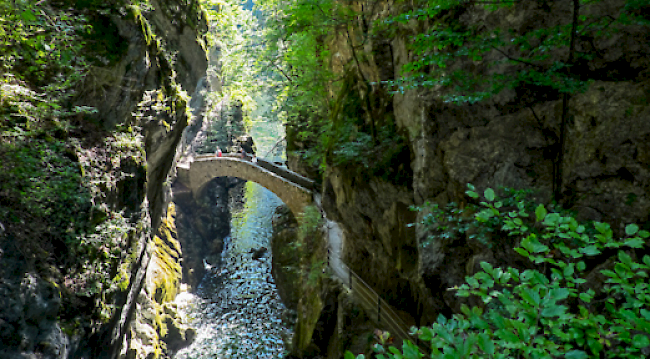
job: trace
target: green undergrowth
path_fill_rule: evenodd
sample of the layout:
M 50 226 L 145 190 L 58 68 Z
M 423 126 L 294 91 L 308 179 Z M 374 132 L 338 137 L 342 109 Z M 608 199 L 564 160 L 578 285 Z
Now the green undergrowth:
M 410 151 L 406 138 L 400 134 L 391 115 L 378 110 L 374 115 L 375 136 L 372 127 L 364 115 L 363 100 L 359 92 L 353 89 L 356 77 L 349 72 L 347 78 L 343 83 L 338 98 L 332 102 L 332 109 L 329 114 L 329 119 L 320 120 L 312 118 L 306 121 L 298 121 L 291 124 L 291 140 L 306 144 L 306 148 L 298 151 L 306 163 L 323 171 L 329 166 L 341 168 L 354 175 L 378 177 L 398 185 L 411 186 L 412 172 L 410 166 Z M 373 102 L 381 102 L 377 97 Z M 381 97 L 380 93 L 371 96 Z
M 91 68 L 110 66 L 124 54 L 124 41 L 114 32 L 104 31 L 110 27 L 110 17 L 126 10 L 127 2 L 111 3 L 100 1 L 30 1 L 0 2 L 0 134 L 0 220 L 3 230 L 2 252 L 20 257 L 29 269 L 37 271 L 59 288 L 63 302 L 60 314 L 65 332 L 72 333 L 79 329 L 79 315 L 89 315 L 100 321 L 107 321 L 113 313 L 110 296 L 128 287 L 127 267 L 134 263 L 138 236 L 148 230 L 137 220 L 147 217 L 143 190 L 146 179 L 146 162 L 142 129 L 135 126 L 124 126 L 109 134 L 94 120 L 96 109 L 74 103 Z M 172 86 L 164 98 L 178 98 Z M 170 100 L 172 110 L 185 111 Z
M 88 226 L 86 215 L 90 209 L 90 195 L 82 183 L 82 171 L 76 159 L 74 150 L 64 141 L 35 133 L 16 130 L 12 132 L 3 131 L 3 140 L 0 144 L 0 155 L 3 169 L 0 173 L 0 217 L 6 226 L 19 231 L 19 243 L 24 246 L 24 250 L 39 257 L 51 253 L 60 264 L 70 261 L 68 244 L 77 234 Z
M 68 140 L 71 118 L 93 110 L 79 107 L 71 108 L 67 103 L 75 94 L 74 87 L 82 78 L 88 65 L 81 53 L 84 43 L 79 35 L 89 29 L 85 16 L 75 17 L 73 13 L 47 6 L 39 7 L 35 1 L 18 2 L 14 8 L 7 3 L 0 4 L 2 15 L 0 31 L 3 35 L 5 50 L 0 57 L 0 63 L 3 73 L 0 83 L 2 90 L 0 102 L 0 153 L 3 160 L 0 175 L 0 217 L 24 243 L 27 256 L 33 255 L 39 258 L 49 252 L 61 263 L 69 261 L 70 249 L 67 244 L 88 226 L 87 216 L 90 196 L 82 184 L 83 170 L 78 162 L 74 145 Z
M 499 238 L 502 233 L 502 224 L 498 218 L 491 217 L 484 222 L 476 221 L 476 215 L 481 209 L 480 205 L 472 202 L 461 204 L 454 202 L 441 206 L 436 203 L 427 202 L 420 206 L 414 206 L 410 209 L 423 213 L 421 223 L 428 231 L 428 237 L 419 244 L 426 249 L 436 242 L 451 242 L 459 240 L 466 240 L 491 249 L 495 243 L 495 238 Z M 534 203 L 529 199 L 534 195 L 534 190 L 515 190 L 508 188 L 501 188 L 503 195 L 500 201 L 503 208 L 524 212 L 534 210 Z
M 296 240 L 288 244 L 283 250 L 285 255 L 289 255 L 293 258 L 298 259 L 298 262 L 291 266 L 283 268 L 295 273 L 299 279 L 305 281 L 310 286 L 314 286 L 322 273 L 323 264 L 321 249 L 320 245 L 323 234 L 322 230 L 323 220 L 322 216 L 319 210 L 316 206 L 310 205 L 304 208 L 304 212 L 298 217 L 298 228 Z
M 416 336 L 430 348 L 431 358 L 645 358 L 650 351 L 650 300 L 648 240 L 650 233 L 636 224 L 628 224 L 618 236 L 609 224 L 600 222 L 579 223 L 573 216 L 519 199 L 517 192 L 508 198 L 500 198 L 488 187 L 481 197 L 471 186 L 467 193 L 475 203 L 472 217 L 463 221 L 474 221 L 474 228 L 491 227 L 515 241 L 514 250 L 526 264 L 522 267 L 496 267 L 494 263 L 480 262 L 481 270 L 465 278 L 465 283 L 451 288 L 460 297 L 474 297 L 479 304 L 475 306 L 462 305 L 461 311 L 450 318 L 440 315 L 434 324 L 413 330 Z M 421 224 L 438 234 L 446 231 L 470 235 L 469 231 L 460 230 L 454 217 L 463 216 L 462 212 L 452 211 L 446 216 L 434 215 Z M 406 341 L 401 349 L 381 344 L 375 346 L 376 358 L 421 358 L 425 356 L 417 346 Z M 345 357 L 351 359 L 354 355 L 348 352 Z M 442 240 L 435 236 L 430 240 Z M 499 240 L 493 235 L 490 240 Z

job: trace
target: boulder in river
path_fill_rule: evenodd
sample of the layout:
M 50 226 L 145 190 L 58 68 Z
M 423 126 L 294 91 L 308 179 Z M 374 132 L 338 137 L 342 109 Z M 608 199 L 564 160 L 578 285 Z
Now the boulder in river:
M 265 253 L 269 250 L 265 247 L 261 247 L 257 249 L 251 249 L 249 253 L 252 253 L 252 259 L 258 260 L 265 255 Z

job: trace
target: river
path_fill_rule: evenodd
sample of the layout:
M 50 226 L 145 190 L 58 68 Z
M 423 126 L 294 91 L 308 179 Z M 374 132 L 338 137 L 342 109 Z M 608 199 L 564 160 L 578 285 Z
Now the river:
M 176 299 L 182 314 L 187 316 L 192 326 L 197 329 L 197 337 L 191 345 L 176 353 L 174 357 L 178 359 L 227 358 L 283 358 L 284 348 L 283 338 L 291 337 L 291 330 L 283 325 L 281 317 L 285 307 L 281 302 L 271 275 L 271 264 L 270 241 L 272 233 L 272 217 L 275 209 L 283 203 L 276 195 L 256 183 L 246 182 L 243 208 L 232 212 L 231 235 L 225 240 L 221 267 L 210 267 L 206 264 L 208 270 L 195 294 L 185 292 L 178 295 Z M 280 137 L 281 131 L 276 125 L 259 122 L 254 124 L 252 132 L 260 155 L 265 155 Z M 269 248 L 264 256 L 254 260 L 250 251 L 262 247 Z M 282 160 L 282 155 L 268 156 L 276 160 Z

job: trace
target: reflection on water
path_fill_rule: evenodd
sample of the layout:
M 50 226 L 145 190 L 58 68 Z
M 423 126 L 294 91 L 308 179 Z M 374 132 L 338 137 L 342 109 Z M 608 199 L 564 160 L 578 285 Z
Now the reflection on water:
M 280 301 L 271 274 L 271 263 L 270 252 L 258 260 L 253 259 L 250 250 L 262 247 L 270 248 L 270 237 L 272 233 L 271 218 L 276 207 L 282 204 L 279 198 L 264 188 L 249 181 L 245 188 L 245 207 L 239 212 L 233 213 L 231 239 L 227 241 L 223 255 L 223 268 L 210 268 L 197 290 L 197 296 L 186 293 L 179 295 L 177 301 L 192 320 L 192 324 L 197 330 L 197 337 L 193 344 L 177 353 L 175 358 L 268 358 L 281 357 L 284 349 L 282 337 L 287 337 L 290 333 L 289 329 L 282 327 L 281 316 L 284 307 Z
M 272 234 L 272 216 L 276 207 L 283 203 L 276 195 L 257 184 L 249 182 L 245 186 L 244 203 L 242 210 L 232 212 L 231 237 L 226 239 L 222 256 L 222 267 L 207 268 L 206 275 L 197 289 L 197 295 L 182 293 L 176 299 L 181 311 L 191 319 L 191 323 L 197 330 L 197 337 L 191 346 L 178 352 L 174 357 L 186 359 L 219 358 L 282 358 L 284 349 L 283 338 L 290 337 L 291 331 L 282 325 L 281 315 L 285 307 L 280 301 L 271 273 L 270 238 Z M 260 155 L 265 155 L 283 134 L 282 127 L 274 123 L 261 123 L 257 122 L 252 132 Z M 252 258 L 251 251 L 262 247 L 268 248 L 268 252 L 257 260 Z M 272 160 L 279 160 L 284 157 L 282 151 L 273 151 Z
M 245 203 L 242 211 L 232 213 L 231 234 L 233 239 L 232 251 L 241 254 L 260 247 L 269 245 L 270 237 L 272 233 L 271 219 L 274 211 L 278 206 L 282 205 L 282 201 L 273 193 L 258 184 L 251 182 L 247 182 L 245 189 Z

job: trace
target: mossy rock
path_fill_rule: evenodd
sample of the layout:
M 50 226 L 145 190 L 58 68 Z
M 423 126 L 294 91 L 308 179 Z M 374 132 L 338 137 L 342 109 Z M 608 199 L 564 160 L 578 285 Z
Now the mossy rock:
M 182 268 L 180 264 L 181 256 L 181 250 L 180 245 L 177 239 L 176 228 L 174 223 L 175 213 L 175 207 L 172 202 L 168 208 L 167 218 L 162 223 L 157 234 L 154 238 L 155 252 L 152 262 L 151 272 L 149 273 L 153 291 L 152 295 L 155 301 L 162 304 L 173 301 L 180 290 L 180 283 L 182 276 Z

